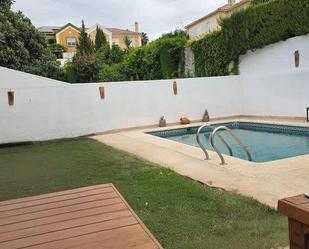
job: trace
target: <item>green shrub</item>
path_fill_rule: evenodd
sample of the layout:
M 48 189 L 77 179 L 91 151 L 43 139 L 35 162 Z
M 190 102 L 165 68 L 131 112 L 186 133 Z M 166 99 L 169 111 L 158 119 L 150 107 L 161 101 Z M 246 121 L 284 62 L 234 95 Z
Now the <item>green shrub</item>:
M 127 80 L 126 76 L 123 72 L 122 68 L 122 64 L 118 63 L 120 64 L 115 64 L 109 65 L 105 64 L 100 68 L 98 77 L 100 82 L 110 82 L 123 81 Z
M 109 45 L 105 45 L 100 48 L 96 53 L 96 55 L 97 63 L 100 65 L 106 64 L 110 65 L 113 64 L 117 64 L 123 61 L 123 59 L 125 52 L 117 45 L 113 44 L 111 48 L 110 47 Z
M 123 67 L 128 80 L 143 80 L 158 79 L 162 78 L 160 66 L 160 55 L 157 47 L 153 43 L 146 46 L 132 49 L 130 51 L 125 57 L 123 63 Z
M 273 1 L 271 0 L 252 0 L 251 2 L 253 5 L 267 3 L 265 2 Z
M 23 66 L 23 71 L 29 73 L 49 78 L 62 81 L 65 80 L 64 70 L 60 66 L 60 62 L 56 61 L 56 57 L 47 50 L 42 54 L 42 55 L 40 59 L 35 59 L 37 60 L 32 61 L 32 63 Z
M 173 32 L 175 33 L 165 34 L 160 38 L 152 42 L 148 45 L 143 47 L 131 49 L 126 55 L 124 61 L 124 67 L 126 71 L 127 78 L 133 80 L 147 80 L 166 79 L 182 77 L 184 73 L 184 50 L 188 42 L 187 37 L 183 36 L 183 32 Z
M 52 44 L 48 44 L 48 48 L 50 52 L 56 56 L 56 58 L 61 59 L 63 55 L 63 53 L 67 51 L 67 49 L 63 46 L 60 44 L 54 43 Z
M 84 53 L 84 54 L 77 53 L 74 57 L 73 59 L 73 63 L 76 71 L 76 81 L 79 83 L 83 83 L 94 82 L 98 80 L 98 67 L 96 61 L 95 55 L 93 54 L 88 54 Z
M 209 34 L 199 41 L 193 42 L 192 47 L 195 57 L 196 76 L 216 76 L 229 74 L 228 67 L 231 62 L 238 60 L 241 54 L 245 54 L 248 50 L 252 50 L 296 36 L 303 35 L 309 33 L 309 0 L 273 0 L 271 1 L 259 1 L 266 3 L 253 5 L 244 10 L 237 12 L 230 17 L 222 20 L 222 27 L 221 31 Z M 237 71 L 234 67 L 233 72 Z
M 75 65 L 71 62 L 70 62 L 65 65 L 65 80 L 70 83 L 77 83 L 77 73 Z
M 228 67 L 230 60 L 228 48 L 223 35 L 222 32 L 215 32 L 208 35 L 203 39 L 199 41 L 192 44 L 192 49 L 194 53 L 195 59 L 195 75 L 198 77 L 207 76 L 226 75 L 228 72 Z
M 160 58 L 161 70 L 163 78 L 163 79 L 178 78 L 183 76 L 184 74 L 184 49 L 187 43 L 187 38 L 183 37 L 176 37 L 174 38 L 170 38 L 162 39 L 160 42 Z

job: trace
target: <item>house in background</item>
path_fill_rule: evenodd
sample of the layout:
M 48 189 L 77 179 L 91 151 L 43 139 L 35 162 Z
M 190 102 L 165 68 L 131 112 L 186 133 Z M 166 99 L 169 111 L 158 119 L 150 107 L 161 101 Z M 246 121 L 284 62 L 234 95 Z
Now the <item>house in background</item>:
M 77 51 L 77 45 L 79 38 L 81 29 L 78 27 L 70 23 L 69 23 L 61 27 L 57 26 L 43 26 L 38 28 L 38 30 L 46 35 L 47 41 L 49 45 L 56 43 L 64 47 L 66 51 L 63 54 L 62 64 L 69 61 L 73 58 Z M 95 42 L 96 32 L 96 28 L 98 27 L 105 33 L 106 39 L 110 46 L 114 44 L 118 45 L 121 49 L 126 49 L 126 45 L 124 40 L 127 35 L 132 42 L 132 47 L 138 47 L 142 45 L 141 40 L 141 34 L 139 31 L 139 25 L 136 21 L 134 31 L 126 30 L 115 28 L 106 28 L 99 24 L 96 24 L 91 27 L 86 29 L 86 31 L 93 42 Z
M 249 6 L 251 1 L 252 0 L 241 0 L 237 2 L 235 1 L 237 0 L 228 0 L 227 4 L 210 13 L 203 17 L 189 24 L 185 27 L 189 36 L 191 40 L 197 40 L 205 36 L 205 35 L 214 31 L 220 30 L 220 19 L 228 16 L 236 12 Z
M 80 33 L 80 29 L 72 24 L 70 22 L 55 32 L 56 43 L 59 44 L 65 48 L 65 52 L 63 54 L 63 59 L 66 60 L 71 60 L 74 56 L 76 53 L 77 47 L 77 43 L 79 39 Z
M 111 48 L 111 46 L 116 42 L 113 42 L 113 36 L 112 32 L 108 29 L 99 24 L 96 24 L 91 27 L 86 29 L 86 31 L 88 34 L 90 38 L 93 42 L 95 42 L 96 34 L 97 27 L 101 29 L 105 35 L 107 41 Z

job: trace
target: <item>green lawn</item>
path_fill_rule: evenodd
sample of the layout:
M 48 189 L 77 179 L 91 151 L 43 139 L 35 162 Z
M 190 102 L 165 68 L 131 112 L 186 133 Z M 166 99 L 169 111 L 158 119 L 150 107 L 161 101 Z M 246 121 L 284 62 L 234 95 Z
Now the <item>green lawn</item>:
M 100 143 L 89 139 L 80 139 L 76 140 L 59 141 L 12 147 L 0 148 L 0 199 L 3 200 L 28 196 L 85 186 L 104 183 L 113 183 L 120 191 L 147 226 L 166 249 L 263 249 L 268 249 L 288 245 L 286 219 L 273 210 L 251 199 L 240 196 L 236 194 L 206 187 L 189 179 L 182 177 L 171 171 L 138 159 L 131 155 L 115 150 Z

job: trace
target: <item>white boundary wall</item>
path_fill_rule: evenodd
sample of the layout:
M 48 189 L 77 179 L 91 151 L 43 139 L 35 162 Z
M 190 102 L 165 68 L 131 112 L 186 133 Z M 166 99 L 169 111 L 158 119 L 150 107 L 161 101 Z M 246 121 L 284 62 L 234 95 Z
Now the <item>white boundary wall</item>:
M 0 143 L 8 143 L 28 141 L 37 141 L 80 136 L 117 129 L 157 124 L 160 117 L 164 115 L 168 123 L 178 122 L 180 117 L 186 116 L 193 120 L 200 120 L 206 108 L 209 110 L 211 117 L 222 117 L 240 115 L 289 116 L 305 116 L 305 107 L 309 105 L 309 70 L 288 72 L 284 74 L 256 76 L 236 76 L 205 78 L 185 79 L 176 80 L 178 87 L 178 96 L 173 94 L 173 80 L 134 82 L 84 84 L 69 84 L 11 70 L 0 67 Z M 7 92 L 14 91 L 15 95 L 15 101 L 14 106 L 9 106 Z M 105 86 L 105 99 L 100 99 L 99 86 Z
M 230 93 L 228 89 L 237 87 L 239 81 L 239 77 L 204 78 L 177 80 L 178 92 L 176 97 L 173 92 L 173 80 L 161 81 L 130 82 L 95 84 L 67 84 L 57 85 L 58 82 L 48 81 L 43 78 L 26 74 L 24 83 L 20 78 L 20 72 L 16 72 L 16 77 L 12 70 L 0 69 L 0 87 L 0 143 L 54 139 L 68 137 L 72 137 L 116 129 L 157 124 L 161 115 L 165 117 L 169 123 L 178 122 L 180 117 L 187 116 L 193 120 L 201 119 L 206 108 L 212 111 L 212 116 L 218 116 L 237 115 L 240 104 L 240 92 Z M 15 91 L 15 101 L 14 106 L 9 106 L 7 94 L 9 90 Z M 99 86 L 105 86 L 105 99 L 100 99 Z M 42 87 L 38 87 L 31 82 L 42 81 Z M 16 87 L 7 88 L 11 84 Z
M 239 114 L 246 115 L 271 116 L 288 117 L 301 117 L 305 118 L 306 114 L 306 107 L 309 107 L 309 70 L 296 70 L 292 71 L 274 74 L 262 75 L 241 76 L 241 83 L 243 91 L 242 102 L 242 108 Z
M 291 38 L 285 41 L 283 41 L 269 45 L 261 49 L 258 49 L 254 51 L 249 51 L 244 55 L 240 56 L 240 75 L 264 74 L 267 73 L 281 73 L 287 70 L 295 70 L 294 52 L 298 50 L 300 54 L 300 60 L 299 69 L 309 69 L 309 35 L 300 36 Z

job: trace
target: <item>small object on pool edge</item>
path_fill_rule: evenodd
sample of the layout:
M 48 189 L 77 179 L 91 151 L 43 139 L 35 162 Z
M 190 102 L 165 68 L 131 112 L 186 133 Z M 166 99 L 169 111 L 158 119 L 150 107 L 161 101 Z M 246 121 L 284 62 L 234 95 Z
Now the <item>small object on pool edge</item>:
M 181 119 L 180 117 L 180 123 L 184 125 L 189 124 L 190 124 L 190 120 L 186 117 L 182 117 Z
M 159 123 L 159 127 L 166 127 L 166 121 L 163 115 L 160 119 Z
M 202 122 L 209 122 L 210 119 L 209 116 L 208 110 L 206 109 L 203 117 Z

